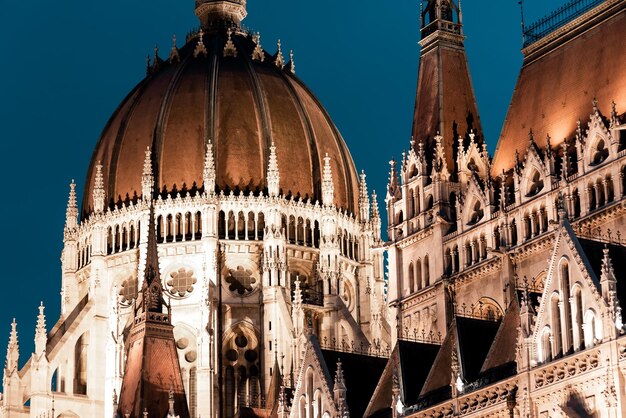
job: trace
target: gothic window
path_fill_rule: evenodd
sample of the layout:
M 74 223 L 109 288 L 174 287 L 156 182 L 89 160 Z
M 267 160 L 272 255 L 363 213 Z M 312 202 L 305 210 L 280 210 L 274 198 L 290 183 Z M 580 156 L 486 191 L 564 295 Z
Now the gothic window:
M 554 332 L 553 345 L 553 357 L 560 357 L 562 352 L 561 335 L 561 312 L 559 301 L 559 296 L 555 293 L 551 299 L 551 322 L 552 328 Z
M 544 362 L 548 362 L 552 360 L 551 344 L 550 340 L 551 338 L 551 334 L 549 329 L 544 329 L 541 338 L 541 348 L 542 348 L 541 352 L 542 358 L 540 359 Z
M 430 286 L 430 273 L 429 258 L 427 254 L 424 258 L 423 267 L 423 286 L 424 288 Z
M 193 291 L 193 286 L 196 284 L 197 280 L 194 276 L 193 271 L 188 271 L 181 267 L 179 270 L 171 273 L 167 281 L 167 289 L 172 296 L 180 298 L 184 297 L 189 294 Z
M 414 293 L 414 268 L 413 263 L 410 263 L 408 267 L 408 279 L 405 286 L 405 291 L 408 293 L 406 294 L 410 294 Z
M 89 334 L 85 333 L 77 340 L 74 352 L 74 394 L 87 395 L 87 358 Z
M 237 327 L 235 332 L 231 333 L 231 337 L 226 341 L 223 352 L 224 358 L 224 364 L 226 368 L 225 384 L 223 388 L 225 400 L 226 413 L 225 416 L 235 416 L 235 410 L 237 406 L 245 406 L 256 407 L 260 406 L 260 388 L 258 363 L 259 359 L 258 350 L 258 342 L 253 334 L 249 334 L 246 329 Z
M 571 309 L 569 305 L 570 295 L 570 274 L 568 262 L 564 260 L 561 265 L 560 277 L 561 281 L 561 287 L 563 296 L 563 300 L 566 302 L 563 304 L 564 310 L 564 316 L 565 322 L 564 324 L 567 341 L 564 341 L 565 348 L 569 351 L 573 346 L 573 331 L 571 313 Z
M 469 225 L 474 225 L 480 221 L 484 216 L 484 211 L 480 202 L 478 200 L 475 204 L 470 218 Z
M 120 302 L 127 305 L 131 303 L 136 299 L 138 291 L 137 286 L 137 281 L 134 277 L 130 277 L 123 282 L 119 291 Z
M 592 155 L 592 161 L 591 165 L 598 165 L 605 161 L 608 157 L 609 155 L 609 151 L 606 147 L 605 141 L 601 139 L 602 140 L 599 140 L 594 151 Z
M 577 340 L 575 342 L 575 349 L 578 351 L 584 347 L 583 342 L 584 331 L 583 330 L 583 315 L 582 292 L 580 286 L 575 286 L 574 292 L 574 308 L 575 312 L 574 317 L 576 333 Z
M 543 178 L 542 180 L 541 174 L 539 171 L 535 170 L 532 175 L 531 180 L 529 184 L 527 195 L 527 197 L 535 196 L 536 195 L 543 189 L 544 185 Z
M 252 292 L 257 281 L 252 275 L 252 271 L 244 269 L 242 266 L 238 266 L 235 270 L 230 269 L 226 281 L 229 285 L 229 290 L 238 294 L 241 295 Z

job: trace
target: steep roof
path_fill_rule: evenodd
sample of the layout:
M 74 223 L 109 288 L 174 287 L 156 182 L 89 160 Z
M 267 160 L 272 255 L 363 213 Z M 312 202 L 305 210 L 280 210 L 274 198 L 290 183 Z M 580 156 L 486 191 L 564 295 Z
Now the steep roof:
M 351 417 L 362 417 L 365 412 L 366 408 L 387 363 L 387 359 L 352 353 L 348 353 L 321 349 L 323 359 L 331 376 L 335 376 L 338 362 L 340 359 L 344 371 L 345 381 L 347 392 L 346 396 Z
M 532 128 L 538 146 L 545 147 L 547 134 L 551 136 L 553 146 L 559 145 L 564 139 L 573 137 L 576 127 L 577 120 L 587 121 L 591 112 L 593 97 L 598 100 L 599 107 L 606 115 L 610 110 L 612 101 L 616 101 L 618 114 L 626 112 L 626 72 L 622 70 L 626 61 L 626 49 L 621 46 L 626 38 L 626 0 L 608 0 L 524 50 L 524 61 L 494 156 L 492 174 L 496 175 L 513 167 L 516 149 L 522 158 L 526 154 L 528 133 Z
M 390 410 L 391 405 L 394 374 L 399 373 L 400 386 L 402 391 L 402 398 L 405 405 L 412 405 L 416 403 L 420 393 L 439 350 L 439 345 L 399 340 L 391 355 L 366 411 L 366 416 L 383 416 L 383 411 Z

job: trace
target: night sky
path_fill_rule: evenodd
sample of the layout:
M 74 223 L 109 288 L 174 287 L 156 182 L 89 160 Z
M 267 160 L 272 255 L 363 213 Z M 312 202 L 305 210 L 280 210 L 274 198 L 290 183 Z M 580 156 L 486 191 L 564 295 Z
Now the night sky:
M 61 279 L 60 262 L 67 196 L 71 179 L 76 179 L 80 198 L 91 153 L 104 125 L 121 100 L 145 76 L 145 58 L 157 44 L 161 46 L 161 57 L 167 57 L 173 33 L 181 40 L 190 29 L 197 26 L 192 0 L 178 1 L 153 0 L 65 1 L 2 1 L 0 20 L 0 139 L 0 176 L 5 179 L 0 219 L 4 219 L 1 257 L 3 290 L 0 296 L 0 353 L 3 357 L 12 317 L 17 319 L 21 350 L 20 363 L 24 363 L 32 353 L 37 307 L 44 300 L 50 330 L 59 316 Z M 261 33 L 262 47 L 274 54 L 278 37 L 282 40 L 284 52 L 294 48 L 298 76 L 304 80 L 325 106 L 347 142 L 358 169 L 367 171 L 369 188 L 377 190 L 382 213 L 389 161 L 409 146 L 419 52 L 419 0 L 384 1 L 290 0 L 248 0 L 248 15 L 245 26 Z M 518 0 L 464 0 L 463 5 L 466 46 L 483 128 L 490 151 L 494 150 L 521 64 L 521 32 Z M 525 20 L 530 23 L 563 4 L 566 0 L 525 0 Z

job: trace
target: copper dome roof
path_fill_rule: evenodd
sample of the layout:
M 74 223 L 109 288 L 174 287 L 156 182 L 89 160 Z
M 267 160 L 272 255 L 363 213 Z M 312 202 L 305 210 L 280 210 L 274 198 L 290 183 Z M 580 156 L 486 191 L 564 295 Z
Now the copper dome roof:
M 356 214 L 358 194 L 358 177 L 352 158 L 342 137 L 321 104 L 302 82 L 291 73 L 289 64 L 283 69 L 275 64 L 275 57 L 263 51 L 263 61 L 251 59 L 256 45 L 251 36 L 240 32 L 231 36 L 238 56 L 223 56 L 228 34 L 224 31 L 219 31 L 202 37 L 207 54 L 193 55 L 201 37 L 197 35 L 188 37 L 187 44 L 178 51 L 179 59 L 159 61 L 144 80 L 136 86 L 120 105 L 107 124 L 94 151 L 87 176 L 82 211 L 87 217 L 93 210 L 93 192 L 96 164 L 102 164 L 107 201 L 112 205 L 139 197 L 145 147 L 152 147 L 156 184 L 162 193 L 201 189 L 204 154 L 208 141 L 212 140 L 216 166 L 217 188 L 225 191 L 240 190 L 257 194 L 266 189 L 266 174 L 271 142 L 276 145 L 280 177 L 280 187 L 283 194 L 321 200 L 323 158 L 326 153 L 331 156 L 335 205 Z

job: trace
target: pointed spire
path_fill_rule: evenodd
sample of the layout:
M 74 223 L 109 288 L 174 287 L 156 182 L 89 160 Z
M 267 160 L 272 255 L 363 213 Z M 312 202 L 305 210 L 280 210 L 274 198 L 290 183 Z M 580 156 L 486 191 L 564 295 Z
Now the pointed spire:
M 279 195 L 280 191 L 280 175 L 277 158 L 276 151 L 276 147 L 273 141 L 270 147 L 270 154 L 268 163 L 267 176 L 267 182 L 268 192 L 271 198 Z
M 617 295 L 617 281 L 608 246 L 606 244 L 603 252 L 603 256 L 600 281 L 603 297 L 609 306 L 609 311 L 612 318 L 617 329 L 620 330 L 623 328 L 621 309 Z
M 5 366 L 5 377 L 9 375 L 18 368 L 19 354 L 19 346 L 17 328 L 17 323 L 14 317 L 11 325 L 11 329 L 10 336 L 7 349 L 7 354 Z
M 224 47 L 223 54 L 224 57 L 237 57 L 237 52 L 236 48 L 232 39 L 232 29 L 229 28 L 227 31 L 227 41 Z
M 359 190 L 359 205 L 361 222 L 368 222 L 370 219 L 370 205 L 369 194 L 366 181 L 366 173 L 362 170 L 360 175 Z
M 78 224 L 78 212 L 76 192 L 76 185 L 73 179 L 70 184 L 70 189 L 66 213 L 65 230 L 68 231 L 72 230 L 76 228 Z
M 287 398 L 286 390 L 284 385 L 281 384 L 278 399 L 278 407 L 277 412 L 278 418 L 287 418 L 290 414 L 290 410 Z
M 324 159 L 323 175 L 322 184 L 322 203 L 326 206 L 332 206 L 334 203 L 334 186 L 333 182 L 332 171 L 330 163 L 331 159 L 326 152 Z
M 619 121 L 617 113 L 616 105 L 615 101 L 612 101 L 612 105 L 610 123 L 610 128 L 613 128 L 619 125 Z
M 253 42 L 255 43 L 255 47 L 252 54 L 252 60 L 257 61 L 263 62 L 265 58 L 265 54 L 262 48 L 260 40 L 261 37 L 259 32 L 257 32 L 257 33 L 253 35 Z
M 204 57 L 208 56 L 208 53 L 204 44 L 203 38 L 204 34 L 204 32 L 201 28 L 198 34 L 198 41 L 195 48 L 194 53 L 194 58 L 196 58 L 201 55 L 206 56 Z
M 380 214 L 378 204 L 376 191 L 374 190 L 372 193 L 372 199 L 371 208 L 372 218 L 376 219 L 380 219 Z
M 158 55 L 159 51 L 158 45 L 155 45 L 154 50 L 153 64 L 151 69 L 153 73 L 157 71 L 159 69 L 161 60 L 160 59 Z
M 170 63 L 180 62 L 180 58 L 179 51 L 177 45 L 177 39 L 175 33 L 172 38 L 172 46 L 168 60 Z
M 291 73 L 295 75 L 296 71 L 296 67 L 294 59 L 294 54 L 293 50 L 290 50 L 290 69 Z
M 592 101 L 593 115 L 597 116 L 598 118 L 600 115 L 598 101 L 595 95 Z
M 216 180 L 215 163 L 213 152 L 213 146 L 211 140 L 209 140 L 207 146 L 205 155 L 203 175 L 204 188 L 205 192 L 209 195 L 214 195 L 215 191 L 216 184 Z
M 301 286 L 301 282 L 299 278 L 299 276 L 297 276 L 294 285 L 294 293 L 293 300 L 292 311 L 298 311 L 302 309 L 303 298 L 302 295 Z
M 455 397 L 463 393 L 464 389 L 464 383 L 460 371 L 460 365 L 458 357 L 457 345 L 456 338 L 453 341 L 451 352 L 451 382 L 453 397 Z
M 44 312 L 44 306 L 42 301 L 39 307 L 39 313 L 37 319 L 36 329 L 35 336 L 35 355 L 40 356 L 46 352 L 47 336 L 46 324 L 46 320 Z
M 337 363 L 337 368 L 335 376 L 333 392 L 334 392 L 334 399 L 336 404 L 337 410 L 337 416 L 340 418 L 349 418 L 349 413 L 348 406 L 346 400 L 346 395 L 347 389 L 345 384 L 345 380 L 341 360 L 339 359 Z
M 145 313 L 150 312 L 162 313 L 163 309 L 163 291 L 160 276 L 159 260 L 156 235 L 155 209 L 154 204 L 150 200 L 150 210 L 148 228 L 148 236 L 146 262 L 144 273 L 144 278 L 141 293 L 141 305 L 137 307 Z
M 93 196 L 94 208 L 94 213 L 101 213 L 104 211 L 105 203 L 104 176 L 103 178 L 103 168 L 102 164 L 98 161 L 96 168 L 96 172 L 94 182 Z
M 561 180 L 565 181 L 569 175 L 569 174 L 571 170 L 570 162 L 570 158 L 568 152 L 568 147 L 567 138 L 565 138 L 561 145 L 562 151 L 562 160 L 561 167 L 562 165 L 561 174 Z
M 281 43 L 280 38 L 277 43 L 277 52 L 276 57 L 274 63 L 278 68 L 283 69 L 285 65 L 283 54 L 282 55 Z
M 151 152 L 150 147 L 146 147 L 143 169 L 142 176 L 142 199 L 147 202 L 151 202 L 153 195 L 154 179 L 153 175 L 152 162 Z

